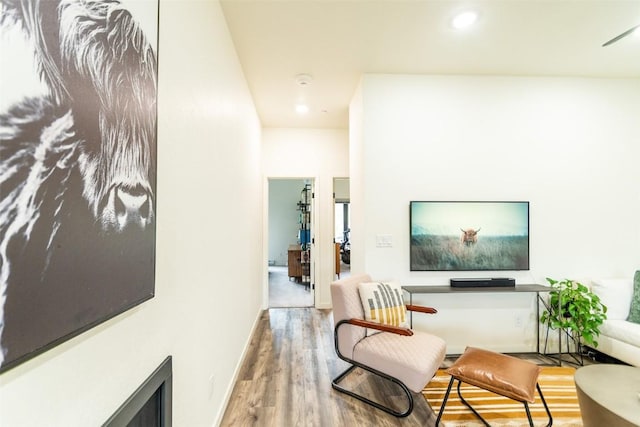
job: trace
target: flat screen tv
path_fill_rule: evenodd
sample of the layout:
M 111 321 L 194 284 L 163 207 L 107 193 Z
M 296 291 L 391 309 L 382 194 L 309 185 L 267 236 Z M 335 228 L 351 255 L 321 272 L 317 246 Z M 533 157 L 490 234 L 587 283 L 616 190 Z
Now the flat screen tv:
M 410 206 L 410 271 L 488 271 L 529 270 L 529 202 L 519 201 L 411 201 Z

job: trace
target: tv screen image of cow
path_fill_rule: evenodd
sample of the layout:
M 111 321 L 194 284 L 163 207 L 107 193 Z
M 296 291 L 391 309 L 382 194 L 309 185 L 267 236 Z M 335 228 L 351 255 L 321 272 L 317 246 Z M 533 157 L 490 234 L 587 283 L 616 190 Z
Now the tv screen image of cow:
M 13 0 L 3 2 L 0 12 L 0 94 L 0 283 L 0 371 L 9 369 L 154 296 L 155 266 L 156 122 L 158 1 L 129 2 L 114 0 Z
M 529 270 L 529 202 L 523 201 L 411 201 L 410 206 L 410 271 L 486 271 Z

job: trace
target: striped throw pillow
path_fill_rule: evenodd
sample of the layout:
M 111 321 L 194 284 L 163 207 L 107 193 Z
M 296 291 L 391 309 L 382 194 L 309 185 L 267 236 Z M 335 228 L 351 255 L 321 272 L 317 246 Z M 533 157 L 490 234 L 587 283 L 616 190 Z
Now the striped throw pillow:
M 409 327 L 407 316 L 406 308 L 403 297 L 403 292 L 399 283 L 393 282 L 367 282 L 359 284 L 359 292 L 366 320 L 374 322 L 407 328 Z M 372 329 L 367 329 L 367 336 L 371 335 L 379 331 Z

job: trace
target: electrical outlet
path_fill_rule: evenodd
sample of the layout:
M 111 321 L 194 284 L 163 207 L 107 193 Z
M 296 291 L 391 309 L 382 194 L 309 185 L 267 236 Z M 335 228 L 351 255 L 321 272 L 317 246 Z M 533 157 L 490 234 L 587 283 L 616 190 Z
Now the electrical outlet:
M 215 376 L 212 374 L 209 378 L 209 396 L 210 398 L 213 397 L 214 393 L 215 380 Z
M 376 247 L 383 247 L 388 248 L 393 246 L 393 240 L 391 235 L 376 235 Z
M 522 316 L 518 314 L 518 315 L 515 316 L 515 326 L 519 328 L 521 328 L 523 325 L 523 321 Z

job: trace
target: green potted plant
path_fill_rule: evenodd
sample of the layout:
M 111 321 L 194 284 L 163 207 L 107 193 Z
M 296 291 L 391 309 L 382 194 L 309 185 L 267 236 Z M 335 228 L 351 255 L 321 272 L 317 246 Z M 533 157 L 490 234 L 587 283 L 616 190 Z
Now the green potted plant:
M 549 278 L 545 278 L 554 290 L 549 292 L 549 303 L 541 316 L 540 321 L 553 329 L 561 328 L 569 333 L 578 344 L 582 342 L 595 348 L 599 345 L 596 339 L 600 333 L 599 329 L 606 318 L 607 307 L 602 304 L 599 297 L 592 292 L 588 287 L 574 280 L 566 279 L 560 281 Z

